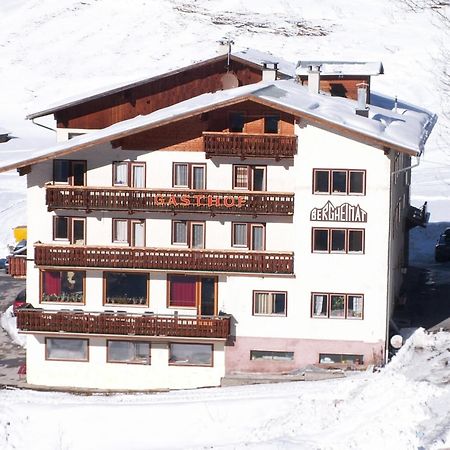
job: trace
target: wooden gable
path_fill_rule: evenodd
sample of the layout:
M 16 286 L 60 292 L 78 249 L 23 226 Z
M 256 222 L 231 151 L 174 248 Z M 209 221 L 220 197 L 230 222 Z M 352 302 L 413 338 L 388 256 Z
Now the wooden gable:
M 121 91 L 108 94 L 60 110 L 54 113 L 59 128 L 102 129 L 115 123 L 141 115 L 145 115 L 157 110 L 205 93 L 218 91 L 222 89 L 221 78 L 227 71 L 225 57 L 202 64 L 194 65 L 168 75 L 155 78 L 145 83 L 139 84 Z M 237 76 L 240 86 L 251 84 L 261 81 L 262 77 L 262 70 L 250 64 L 232 60 L 230 69 Z

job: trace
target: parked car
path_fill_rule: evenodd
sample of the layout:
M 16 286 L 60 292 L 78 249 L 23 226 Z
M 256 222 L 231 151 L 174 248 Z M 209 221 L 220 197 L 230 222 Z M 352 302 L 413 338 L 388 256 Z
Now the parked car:
M 7 262 L 6 258 L 0 258 L 0 269 L 5 269 L 6 265 L 6 260 Z
M 447 228 L 440 236 L 438 241 L 435 246 L 435 262 L 442 262 L 450 260 L 450 228 Z
M 26 290 L 24 289 L 17 294 L 13 304 L 13 314 L 16 315 L 16 313 L 19 308 L 23 308 L 28 306 L 30 304 L 26 302 Z

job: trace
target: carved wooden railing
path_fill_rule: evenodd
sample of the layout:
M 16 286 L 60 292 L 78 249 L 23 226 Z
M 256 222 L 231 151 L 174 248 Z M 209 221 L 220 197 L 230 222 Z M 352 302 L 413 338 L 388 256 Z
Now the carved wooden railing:
M 276 274 L 294 274 L 294 253 L 282 252 L 209 250 L 141 248 L 135 247 L 110 247 L 65 245 L 35 244 L 35 264 L 39 266 L 108 268 L 160 270 L 200 271 L 217 272 Z
M 24 255 L 17 255 L 13 256 L 8 256 L 8 273 L 13 277 L 26 277 L 26 268 L 27 262 L 26 258 L 28 258 Z
M 290 135 L 270 134 L 256 134 L 238 133 L 216 132 L 203 132 L 203 137 L 204 149 L 207 158 L 218 156 L 237 156 L 242 158 L 255 157 L 280 159 L 293 157 L 297 152 L 297 136 Z
M 294 193 L 262 192 L 249 192 L 197 190 L 160 190 L 140 189 L 125 187 L 88 187 L 48 185 L 46 189 L 46 201 L 49 211 L 57 209 L 110 210 L 120 211 L 181 212 L 247 214 L 284 215 L 292 215 L 294 211 Z
M 207 338 L 227 338 L 230 333 L 230 316 L 198 316 L 154 315 L 150 313 L 136 314 L 121 312 L 52 311 L 37 309 L 18 309 L 17 314 L 17 327 L 23 332 L 47 332 L 113 335 L 158 336 Z

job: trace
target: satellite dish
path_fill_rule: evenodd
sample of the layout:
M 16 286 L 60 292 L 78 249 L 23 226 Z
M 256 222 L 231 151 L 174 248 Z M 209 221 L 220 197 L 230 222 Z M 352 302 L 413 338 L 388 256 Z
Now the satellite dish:
M 232 72 L 227 72 L 221 77 L 221 81 L 222 87 L 223 90 L 235 88 L 239 86 L 239 81 L 236 75 Z
M 400 335 L 395 335 L 391 337 L 390 342 L 391 346 L 395 349 L 398 349 L 402 347 L 403 343 L 403 337 Z

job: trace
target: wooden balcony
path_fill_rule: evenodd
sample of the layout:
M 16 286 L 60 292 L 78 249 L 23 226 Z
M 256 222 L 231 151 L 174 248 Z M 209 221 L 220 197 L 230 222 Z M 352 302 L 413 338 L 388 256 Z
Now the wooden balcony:
M 215 250 L 171 249 L 150 248 L 144 247 L 109 247 L 66 245 L 35 244 L 35 265 L 42 266 L 60 267 L 140 269 L 149 270 L 213 272 L 224 273 L 290 274 L 294 273 L 294 260 L 293 253 L 283 252 L 239 251 Z
M 197 316 L 155 315 L 150 313 L 136 314 L 116 312 L 51 311 L 39 309 L 22 309 L 17 311 L 17 326 L 22 332 L 73 333 L 101 335 L 128 336 L 152 336 L 183 337 L 219 339 L 226 339 L 230 333 L 230 316 Z
M 91 187 L 48 185 L 46 189 L 46 201 L 49 211 L 58 209 L 105 210 L 124 211 L 133 212 L 137 211 L 152 212 L 179 212 L 248 215 L 292 215 L 294 211 L 294 193 L 257 192 L 178 190 L 160 190 L 140 189 L 124 187 Z
M 290 135 L 270 134 L 255 134 L 239 133 L 217 132 L 203 132 L 203 137 L 204 149 L 207 158 L 218 156 L 230 156 L 239 157 L 243 159 L 251 157 L 268 158 L 273 158 L 277 160 L 284 158 L 292 158 L 297 152 L 297 136 Z
M 19 278 L 26 277 L 26 273 L 27 259 L 26 255 L 16 255 L 14 256 L 8 256 L 8 272 L 12 277 Z

